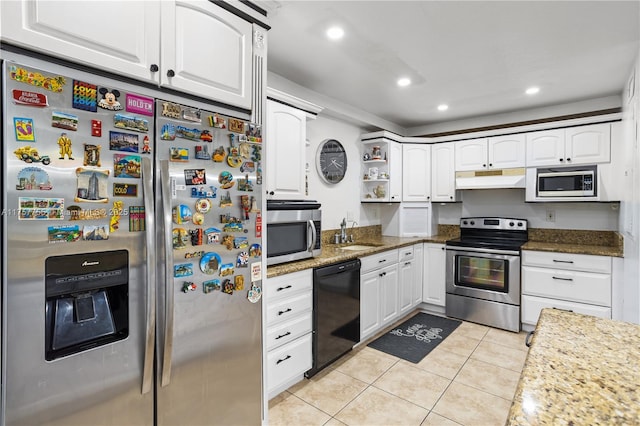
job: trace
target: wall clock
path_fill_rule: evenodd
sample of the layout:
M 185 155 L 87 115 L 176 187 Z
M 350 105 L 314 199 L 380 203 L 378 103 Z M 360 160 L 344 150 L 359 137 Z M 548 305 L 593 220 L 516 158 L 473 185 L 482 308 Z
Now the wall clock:
M 316 162 L 317 169 L 319 174 L 324 181 L 330 184 L 337 184 L 343 179 L 346 173 L 347 165 L 347 156 L 344 148 L 339 141 L 332 139 L 327 139 L 322 142 L 318 148 Z

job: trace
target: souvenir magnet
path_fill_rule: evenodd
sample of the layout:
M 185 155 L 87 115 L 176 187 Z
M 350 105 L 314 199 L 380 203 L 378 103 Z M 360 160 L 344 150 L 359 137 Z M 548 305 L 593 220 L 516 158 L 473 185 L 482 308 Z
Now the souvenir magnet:
M 255 163 L 252 161 L 244 161 L 240 168 L 241 173 L 242 172 L 251 172 L 255 171 Z
M 196 159 L 207 160 L 211 159 L 211 155 L 208 152 L 208 150 L 207 145 L 196 145 L 195 148 L 195 157 Z
M 223 226 L 223 231 L 226 232 L 243 232 L 243 226 L 241 222 L 230 222 L 232 223 L 228 223 Z
M 261 125 L 254 123 L 249 123 L 248 125 L 248 129 L 246 133 L 249 142 L 254 142 L 258 143 L 262 142 L 262 132 Z
M 25 146 L 13 151 L 17 158 L 27 163 L 40 162 L 44 165 L 49 165 L 51 161 L 48 155 L 40 156 L 37 149 L 29 146 Z
M 227 264 L 222 264 L 220 267 L 220 276 L 225 277 L 223 276 L 233 275 L 234 273 L 234 264 L 232 263 L 225 263 Z
M 248 267 L 248 262 L 249 256 L 247 252 L 243 251 L 238 254 L 236 262 L 236 268 L 241 268 Z
M 239 146 L 238 150 L 239 154 L 242 158 L 249 159 L 250 157 L 250 145 L 247 143 L 241 143 Z
M 186 148 L 181 148 L 171 147 L 170 150 L 170 161 L 175 162 L 188 162 L 189 158 L 189 150 Z
M 226 129 L 226 122 L 225 118 L 216 113 L 212 116 L 208 117 L 209 124 L 210 126 L 215 128 Z
M 250 205 L 249 196 L 247 195 L 243 195 L 239 198 L 241 198 L 241 206 L 244 214 L 244 218 L 245 220 L 249 220 L 249 215 Z
M 151 152 L 150 141 L 148 136 L 146 134 L 143 139 L 143 145 L 141 151 L 142 154 L 150 154 Z
M 172 218 L 174 223 L 179 224 L 188 223 L 192 218 L 192 211 L 187 205 L 181 204 L 180 205 L 174 206 L 172 210 Z
M 167 117 L 176 119 L 180 119 L 181 117 L 181 111 L 182 109 L 180 105 L 174 103 L 168 102 L 163 102 L 161 115 Z
M 178 278 L 179 277 L 184 277 L 193 275 L 193 265 L 189 263 L 185 263 L 187 264 L 182 264 L 174 265 L 174 277 Z
M 139 150 L 138 146 L 139 142 L 139 136 L 135 134 L 125 133 L 117 131 L 109 131 L 109 149 L 111 150 L 137 153 Z
M 247 296 L 248 300 L 252 303 L 256 303 L 260 300 L 262 293 L 261 288 L 255 284 L 253 283 L 252 282 L 250 290 L 247 292 Z
M 107 209 L 103 208 L 95 209 L 83 209 L 79 206 L 73 205 L 66 208 L 70 221 L 81 220 L 94 220 L 103 219 L 107 217 Z
M 137 197 L 138 193 L 138 184 L 122 183 L 113 183 L 113 195 L 121 197 Z
M 202 130 L 200 136 L 200 140 L 205 141 L 211 143 L 213 142 L 213 135 L 207 130 Z
M 230 118 L 228 120 L 229 130 L 232 132 L 244 134 L 244 121 L 236 119 Z
M 153 116 L 153 111 L 154 99 L 132 94 L 126 94 L 126 111 L 149 116 Z
M 203 292 L 206 294 L 210 293 L 213 291 L 220 290 L 221 286 L 220 281 L 217 279 L 213 279 L 215 280 L 211 280 L 203 282 L 202 287 L 203 285 Z
M 108 240 L 109 238 L 109 225 L 88 225 L 83 227 L 82 236 L 83 240 L 89 240 L 93 241 Z
M 220 146 L 214 152 L 212 158 L 214 162 L 223 162 L 225 158 L 226 154 L 224 147 Z
M 174 228 L 172 231 L 172 241 L 173 249 L 183 249 L 187 247 L 187 242 L 189 238 L 189 234 L 185 229 L 181 228 Z
M 207 244 L 216 244 L 220 242 L 221 233 L 220 229 L 213 227 L 209 227 L 211 228 L 207 228 L 204 232 L 205 232 L 206 240 Z
M 135 155 L 121 154 L 113 154 L 114 164 L 114 178 L 135 178 L 137 179 L 141 177 L 141 161 L 140 156 Z
M 239 249 L 246 249 L 249 245 L 247 238 L 248 237 L 238 237 L 234 238 L 234 248 Z
M 236 291 L 239 291 L 244 290 L 244 276 L 242 275 L 238 275 L 234 276 L 234 286 Z
M 92 84 L 76 80 L 73 80 L 73 87 L 72 106 L 73 108 L 91 112 L 96 112 L 97 110 L 98 97 L 97 86 Z
M 121 201 L 113 201 L 113 207 L 111 213 L 109 227 L 110 232 L 114 232 L 119 229 L 120 218 L 124 211 L 124 203 Z
M 101 163 L 100 158 L 101 145 L 88 144 L 84 143 L 84 159 L 83 166 L 89 166 L 100 167 Z
M 197 212 L 193 214 L 192 221 L 195 225 L 202 225 L 204 221 L 204 215 L 201 213 Z
M 54 111 L 52 114 L 52 127 L 54 127 L 73 131 L 77 131 L 78 123 L 78 117 L 75 115 L 62 112 Z
M 120 103 L 117 98 L 120 96 L 120 92 L 117 90 L 111 90 L 102 86 L 98 91 L 102 97 L 98 103 L 98 106 L 101 108 L 113 111 L 118 111 L 124 109 Z
M 59 93 L 63 92 L 63 88 L 66 83 L 66 79 L 61 76 L 52 77 L 44 76 L 38 72 L 30 71 L 24 68 L 19 67 L 15 65 L 10 65 L 9 72 L 10 78 L 14 80 L 35 86 L 54 92 Z
M 50 198 L 28 197 L 18 197 L 19 215 L 18 220 L 64 220 L 64 198 Z
M 234 288 L 234 284 L 229 279 L 225 279 L 222 284 L 222 292 L 229 295 L 233 294 Z
M 102 122 L 99 120 L 91 120 L 91 136 L 96 137 L 101 137 L 102 135 Z
M 48 100 L 46 95 L 34 92 L 18 90 L 19 89 L 13 89 L 12 93 L 13 95 L 13 102 L 18 105 L 38 107 L 44 107 L 48 106 Z
M 252 244 L 249 250 L 249 255 L 255 258 L 257 258 L 261 256 L 261 245 L 256 243 L 257 244 Z
M 244 178 L 239 178 L 238 181 L 238 188 L 237 186 L 238 191 L 252 192 L 253 191 L 253 187 L 252 183 L 249 178 L 248 173 L 247 175 L 246 173 Z
M 176 137 L 178 137 L 192 140 L 196 140 L 200 139 L 201 132 L 199 129 L 195 128 L 188 128 L 184 126 L 176 126 Z
M 183 284 L 181 291 L 184 293 L 188 293 L 190 291 L 194 291 L 197 289 L 197 285 L 195 283 L 186 281 Z
M 262 233 L 262 220 L 261 213 L 259 210 L 256 215 L 255 230 L 255 236 L 256 238 L 260 238 Z
M 66 155 L 70 161 L 75 159 L 72 156 L 72 142 L 71 140 L 64 131 L 58 139 L 57 143 L 59 147 L 59 159 L 64 160 Z
M 229 154 L 227 157 L 227 164 L 231 167 L 235 168 L 239 167 L 242 163 L 242 159 L 239 155 L 237 147 L 233 147 L 229 148 Z
M 233 180 L 233 176 L 230 172 L 226 171 L 222 171 L 219 176 L 218 179 L 222 189 L 230 189 L 235 183 Z
M 13 118 L 16 141 L 20 142 L 36 142 L 33 119 L 29 118 L 15 117 Z
M 79 226 L 75 225 L 67 225 L 65 226 L 54 226 L 48 227 L 48 239 L 49 243 L 70 242 L 75 242 L 79 240 L 82 236 Z
M 251 264 L 251 281 L 253 282 L 260 281 L 262 278 L 262 271 L 261 267 L 262 263 L 260 262 L 255 262 Z
M 226 214 L 222 214 L 219 216 L 220 222 L 225 224 L 230 223 L 241 223 L 242 221 L 241 219 L 234 216 L 232 216 L 228 213 L 224 213 Z
M 211 210 L 212 204 L 210 200 L 205 198 L 201 198 L 203 199 L 198 199 L 195 204 L 195 208 L 197 212 L 205 214 Z
M 202 257 L 199 263 L 200 268 L 202 272 L 206 274 L 211 275 L 215 273 L 218 273 L 221 265 L 221 257 L 217 253 L 213 252 L 206 252 Z
M 185 183 L 187 185 L 199 185 L 206 184 L 206 169 L 184 169 Z
M 191 252 L 185 253 L 185 259 L 195 258 L 199 258 L 203 256 L 204 255 L 204 251 L 199 251 L 197 252 Z
M 52 186 L 50 182 L 48 174 L 43 169 L 36 167 L 25 167 L 18 174 L 18 183 L 16 186 L 16 190 L 51 190 Z
M 204 231 L 200 228 L 196 228 L 198 229 L 190 230 L 188 231 L 191 237 L 191 242 L 192 246 L 198 246 L 203 244 L 204 236 Z
M 215 187 L 211 186 L 209 191 L 205 190 L 204 187 L 201 186 L 196 188 L 191 188 L 191 197 L 194 198 L 216 198 L 216 193 L 217 191 Z
M 255 162 L 261 161 L 261 146 L 255 145 L 252 146 L 252 151 L 251 160 Z
M 129 231 L 132 232 L 145 231 L 146 227 L 146 223 L 145 206 L 129 206 Z
M 173 124 L 167 123 L 162 126 L 161 131 L 161 137 L 159 137 L 163 140 L 175 140 L 176 134 L 175 126 Z
M 257 185 L 261 185 L 262 183 L 262 174 L 261 163 L 259 162 L 257 162 L 256 175 L 256 183 Z
M 226 193 L 227 194 L 220 197 L 220 201 L 219 206 L 222 207 L 229 207 L 233 206 L 233 203 L 230 195 L 228 190 Z
M 231 235 L 225 235 L 222 239 L 222 240 L 221 244 L 226 246 L 227 250 L 232 250 L 234 245 L 234 237 Z
M 122 129 L 130 130 L 140 132 L 148 132 L 149 129 L 148 124 L 148 120 L 146 119 L 135 116 L 118 113 L 114 115 L 114 127 Z
M 201 111 L 197 109 L 184 107 L 186 108 L 183 108 L 181 113 L 182 115 L 182 119 L 186 121 L 196 122 L 197 123 L 201 123 Z
M 255 197 L 253 196 L 250 197 L 251 209 L 250 207 L 250 212 L 259 213 L 260 211 L 260 210 L 257 205 L 257 201 Z
M 107 179 L 110 173 L 110 170 L 96 170 L 94 169 L 76 168 L 77 182 L 77 189 L 76 196 L 74 199 L 75 202 L 99 202 L 104 203 L 108 202 L 107 191 Z

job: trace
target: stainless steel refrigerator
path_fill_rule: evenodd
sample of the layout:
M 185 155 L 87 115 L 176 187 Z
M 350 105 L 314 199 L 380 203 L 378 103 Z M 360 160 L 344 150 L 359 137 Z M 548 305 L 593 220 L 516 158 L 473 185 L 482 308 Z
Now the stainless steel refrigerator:
M 237 425 L 260 424 L 263 412 L 261 331 L 262 229 L 261 165 L 262 143 L 260 126 L 252 124 L 248 112 L 149 88 L 9 52 L 2 52 L 3 195 L 2 332 L 2 425 L 62 424 L 67 425 Z

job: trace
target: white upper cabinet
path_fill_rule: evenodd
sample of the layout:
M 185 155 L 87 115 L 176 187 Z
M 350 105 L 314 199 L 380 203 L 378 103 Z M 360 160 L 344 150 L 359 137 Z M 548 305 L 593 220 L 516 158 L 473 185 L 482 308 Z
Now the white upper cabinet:
M 523 135 L 508 135 L 496 137 L 475 139 L 456 142 L 455 165 L 455 171 L 473 171 L 495 169 L 516 168 L 525 166 L 525 140 Z
M 362 141 L 364 151 L 362 165 L 363 174 L 361 197 L 361 202 L 402 202 L 403 181 L 403 164 L 402 157 L 403 153 L 402 144 L 385 138 L 377 138 Z
M 431 147 L 426 144 L 402 144 L 402 181 L 403 185 L 402 190 L 402 201 L 409 202 L 425 202 L 430 201 L 431 195 Z
M 457 201 L 457 192 L 455 188 L 455 172 L 454 168 L 455 150 L 455 146 L 456 142 L 449 142 L 445 143 L 433 144 L 431 153 L 432 161 L 432 175 L 431 198 L 431 202 L 452 202 Z
M 265 186 L 268 199 L 305 199 L 305 178 L 306 120 L 306 112 L 268 99 L 267 104 L 266 155 Z
M 140 80 L 149 82 L 247 109 L 252 107 L 251 87 L 252 63 L 252 24 L 210 2 L 193 0 L 189 1 L 74 1 L 24 0 L 3 2 L 0 26 L 3 41 L 58 57 Z
M 611 134 L 609 123 L 606 123 L 537 132 L 527 133 L 526 148 L 526 156 L 527 166 L 533 167 L 540 166 L 548 166 L 605 163 L 610 161 Z
M 222 9 L 213 3 L 205 1 L 161 1 L 162 20 L 160 68 L 160 85 L 173 88 L 248 109 L 251 109 L 252 24 Z

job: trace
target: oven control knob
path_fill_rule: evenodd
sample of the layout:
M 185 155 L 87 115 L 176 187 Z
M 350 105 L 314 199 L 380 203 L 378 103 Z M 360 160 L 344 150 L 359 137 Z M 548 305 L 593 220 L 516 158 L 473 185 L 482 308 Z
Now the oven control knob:
M 463 220 L 463 224 L 466 225 L 469 223 L 465 220 L 464 222 Z
M 509 225 L 510 226 L 512 227 L 515 226 L 514 222 L 510 222 Z
M 517 226 L 518 224 L 518 227 L 522 227 L 523 225 L 523 223 L 522 222 L 518 222 Z
M 474 221 L 470 221 L 470 222 L 471 225 L 475 225 L 475 222 Z

